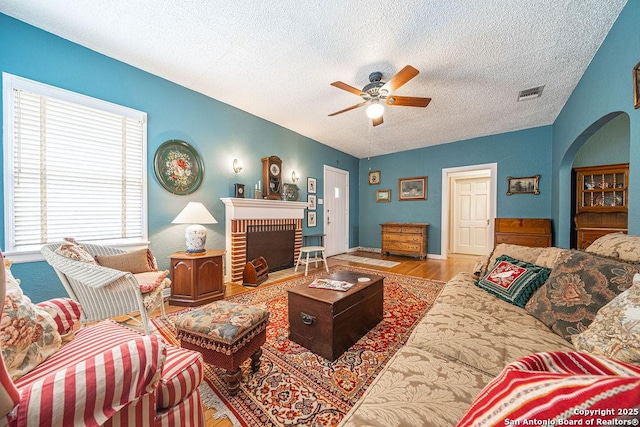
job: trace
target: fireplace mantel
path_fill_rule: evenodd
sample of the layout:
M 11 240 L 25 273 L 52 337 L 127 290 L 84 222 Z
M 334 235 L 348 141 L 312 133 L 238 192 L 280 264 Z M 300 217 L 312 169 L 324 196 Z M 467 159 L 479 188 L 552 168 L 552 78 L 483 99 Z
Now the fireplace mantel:
M 251 224 L 267 224 L 287 222 L 296 224 L 296 248 L 295 257 L 299 252 L 301 241 L 302 222 L 305 214 L 305 209 L 309 205 L 305 202 L 300 202 L 273 200 L 234 198 L 220 198 L 225 205 L 225 247 L 226 251 L 225 266 L 225 282 L 236 282 L 242 279 L 242 269 L 246 263 L 246 225 Z
M 225 205 L 225 210 L 226 222 L 236 219 L 284 219 L 295 218 L 300 219 L 304 218 L 304 209 L 308 207 L 307 202 L 298 202 L 274 200 L 235 198 L 220 198 Z

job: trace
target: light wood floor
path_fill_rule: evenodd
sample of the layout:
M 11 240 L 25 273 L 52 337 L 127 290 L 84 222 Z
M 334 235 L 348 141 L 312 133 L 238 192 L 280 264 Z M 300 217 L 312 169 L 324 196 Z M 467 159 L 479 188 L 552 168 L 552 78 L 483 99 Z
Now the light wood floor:
M 343 265 L 363 266 L 367 268 L 441 281 L 447 281 L 459 272 L 467 271 L 471 271 L 475 262 L 475 257 L 459 256 L 461 257 L 451 257 L 446 260 L 436 260 L 430 259 L 424 260 L 420 260 L 412 258 L 389 255 L 389 256 L 368 252 L 352 252 L 348 254 L 359 256 L 386 260 L 400 262 L 397 266 L 390 268 L 378 267 L 367 264 L 362 264 L 328 258 L 328 266 Z M 205 412 L 206 427 L 232 427 L 231 422 L 227 419 L 214 419 L 215 410 L 210 409 Z M 225 296 L 235 295 L 255 288 L 247 288 L 238 284 L 230 283 L 226 285 Z M 167 313 L 183 309 L 183 307 L 165 305 Z

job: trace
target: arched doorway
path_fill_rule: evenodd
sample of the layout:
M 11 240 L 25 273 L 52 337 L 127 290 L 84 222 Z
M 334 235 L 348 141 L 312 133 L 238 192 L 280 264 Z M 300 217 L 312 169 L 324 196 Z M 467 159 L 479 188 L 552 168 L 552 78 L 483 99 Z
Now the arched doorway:
M 559 193 L 558 202 L 559 214 L 557 226 L 556 245 L 562 247 L 575 247 L 575 238 L 572 239 L 574 229 L 575 201 L 575 184 L 572 179 L 572 171 L 577 158 L 582 166 L 586 162 L 597 164 L 609 164 L 622 158 L 613 156 L 611 150 L 613 146 L 620 147 L 619 141 L 616 145 L 607 143 L 606 134 L 607 124 L 611 131 L 612 126 L 610 122 L 616 124 L 617 137 L 626 137 L 626 158 L 628 163 L 630 142 L 629 135 L 629 116 L 624 112 L 618 111 L 607 114 L 593 123 L 578 136 L 565 153 L 559 169 L 557 186 Z M 620 128 L 625 128 L 625 132 L 620 132 Z M 586 151 L 582 151 L 583 146 Z M 622 118 L 619 116 L 627 116 Z

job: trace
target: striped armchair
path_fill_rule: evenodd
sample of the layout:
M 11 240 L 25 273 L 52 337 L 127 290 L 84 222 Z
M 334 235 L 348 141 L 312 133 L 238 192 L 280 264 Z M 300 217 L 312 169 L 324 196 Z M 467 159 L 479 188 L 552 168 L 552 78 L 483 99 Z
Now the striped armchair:
M 0 356 L 0 426 L 62 426 L 73 425 L 96 426 L 100 425 L 115 426 L 204 426 L 204 415 L 199 389 L 203 376 L 203 362 L 201 354 L 164 343 L 162 339 L 154 335 L 145 335 L 119 325 L 112 321 L 104 321 L 78 330 L 73 334 L 73 324 L 79 313 L 69 299 L 58 299 L 36 304 L 51 313 L 59 333 L 68 337 L 58 350 L 18 379 L 10 372 L 4 358 Z M 5 269 L 0 266 L 0 300 L 5 302 L 0 308 L 0 319 L 5 309 L 11 314 L 11 299 L 5 297 Z M 0 345 L 9 342 L 0 338 Z
M 45 259 L 54 269 L 70 297 L 82 306 L 82 324 L 130 314 L 134 312 L 139 312 L 142 319 L 141 324 L 145 333 L 149 334 L 148 313 L 159 307 L 164 316 L 163 289 L 172 285 L 168 277 L 162 281 L 161 285 L 149 290 L 142 289 L 140 276 L 147 273 L 135 274 L 81 261 L 64 256 L 55 251 L 61 244 L 55 243 L 44 246 L 41 251 Z M 82 244 L 82 248 L 92 256 L 105 256 L 127 254 L 124 250 L 93 244 Z M 163 272 L 150 272 L 159 276 Z

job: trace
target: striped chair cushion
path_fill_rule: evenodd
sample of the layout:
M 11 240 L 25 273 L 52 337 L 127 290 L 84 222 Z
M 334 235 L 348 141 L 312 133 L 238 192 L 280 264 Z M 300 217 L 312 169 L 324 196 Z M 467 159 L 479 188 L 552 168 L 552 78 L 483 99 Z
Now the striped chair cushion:
M 76 302 L 68 298 L 56 298 L 35 304 L 40 307 L 47 311 L 53 318 L 58 328 L 58 332 L 63 335 L 69 332 L 73 329 L 75 323 L 79 321 L 81 316 L 80 305 Z
M 142 396 L 153 392 L 159 379 L 159 369 L 164 362 L 164 347 L 157 336 L 139 336 L 105 351 L 86 358 L 81 362 L 68 364 L 54 374 L 43 376 L 20 389 L 21 399 L 18 407 L 17 424 L 27 426 L 102 425 L 113 415 Z
M 193 393 L 186 399 L 178 405 L 172 407 L 167 409 L 158 410 L 154 423 L 155 427 L 179 427 L 183 426 L 194 427 L 205 427 L 204 412 L 201 400 L 200 391 L 196 388 Z
M 605 422 L 628 417 L 629 420 L 640 416 L 640 367 L 586 354 L 574 352 L 550 352 L 533 354 L 508 365 L 501 374 L 486 386 L 457 426 L 489 426 L 522 424 L 526 421 L 531 423 L 535 420 L 554 420 L 557 424 L 560 419 L 573 421 L 572 425 L 583 425 L 584 421 L 596 419 Z
M 203 362 L 201 353 L 169 345 L 167 348 L 167 355 L 166 362 L 163 367 L 157 394 L 157 408 L 169 408 L 177 404 L 194 391 L 200 384 L 203 378 Z
M 76 333 L 76 338 L 39 366 L 16 382 L 16 386 L 20 389 L 37 380 L 52 373 L 56 372 L 72 364 L 76 364 L 130 340 L 142 336 L 133 330 L 122 327 L 111 321 L 104 321 L 95 325 L 79 329 Z M 166 362 L 162 368 L 157 394 L 157 408 L 168 408 L 181 401 L 200 385 L 203 377 L 203 363 L 201 354 L 174 346 L 166 345 Z

